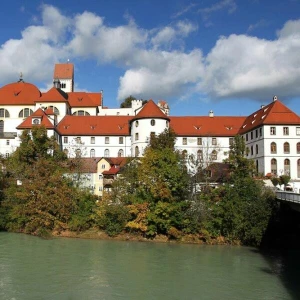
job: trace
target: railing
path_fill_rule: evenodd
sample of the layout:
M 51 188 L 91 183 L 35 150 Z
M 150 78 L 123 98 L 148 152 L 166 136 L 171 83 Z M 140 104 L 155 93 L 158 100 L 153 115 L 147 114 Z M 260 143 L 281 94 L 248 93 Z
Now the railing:
M 300 194 L 291 192 L 281 191 L 276 191 L 276 198 L 280 200 L 296 203 L 299 203 L 300 205 Z

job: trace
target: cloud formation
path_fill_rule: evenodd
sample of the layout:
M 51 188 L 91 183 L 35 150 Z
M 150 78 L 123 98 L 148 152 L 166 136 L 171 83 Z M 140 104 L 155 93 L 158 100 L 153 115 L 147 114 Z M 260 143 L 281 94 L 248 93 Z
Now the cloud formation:
M 198 26 L 186 20 L 179 20 L 164 27 L 147 30 L 138 26 L 133 19 L 128 19 L 126 24 L 118 26 L 111 26 L 107 25 L 104 18 L 93 13 L 85 11 L 72 17 L 66 17 L 55 7 L 48 5 L 43 5 L 39 23 L 25 28 L 21 33 L 21 39 L 10 39 L 0 46 L 0 82 L 5 83 L 17 80 L 18 73 L 23 71 L 26 81 L 41 81 L 48 82 L 52 75 L 54 62 L 70 59 L 88 59 L 103 63 L 115 64 L 124 68 L 124 74 L 120 78 L 118 93 L 118 98 L 123 99 L 129 95 L 146 99 L 150 98 L 169 99 L 173 97 L 179 98 L 198 93 L 214 100 L 225 98 L 242 97 L 257 99 L 268 98 L 272 95 L 279 94 L 289 97 L 298 96 L 300 92 L 299 84 L 300 78 L 300 58 L 298 54 L 300 50 L 300 20 L 289 20 L 277 33 L 276 38 L 272 40 L 260 39 L 256 37 L 247 35 L 232 35 L 221 37 L 217 40 L 215 45 L 205 57 L 199 47 L 185 52 L 185 39 L 198 30 Z M 235 2 L 231 0 L 224 0 L 202 11 L 208 14 L 221 9 L 227 9 L 229 13 L 236 9 Z

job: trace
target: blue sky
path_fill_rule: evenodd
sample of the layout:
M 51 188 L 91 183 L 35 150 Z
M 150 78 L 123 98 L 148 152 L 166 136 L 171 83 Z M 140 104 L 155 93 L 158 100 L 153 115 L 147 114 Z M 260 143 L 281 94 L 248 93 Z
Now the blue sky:
M 95 92 L 104 90 L 104 105 L 113 108 L 118 107 L 121 100 L 130 95 L 144 99 L 165 100 L 169 103 L 172 115 L 207 115 L 211 108 L 216 115 L 247 115 L 260 108 L 260 104 L 268 104 L 275 95 L 297 113 L 300 113 L 300 27 L 300 0 L 249 0 L 191 1 L 181 0 L 81 1 L 54 1 L 16 0 L 8 2 L 1 8 L 0 63 L 0 84 L 3 85 L 17 80 L 21 71 L 24 75 L 24 80 L 35 84 L 42 90 L 46 90 L 52 86 L 53 67 L 55 63 L 70 60 L 75 66 L 75 89 Z

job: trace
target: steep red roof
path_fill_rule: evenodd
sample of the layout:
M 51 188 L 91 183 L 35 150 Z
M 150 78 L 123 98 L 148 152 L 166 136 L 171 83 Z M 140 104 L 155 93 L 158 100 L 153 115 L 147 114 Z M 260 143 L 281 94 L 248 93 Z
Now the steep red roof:
M 69 96 L 68 100 L 71 107 L 94 107 L 99 105 L 100 104 L 96 104 L 95 101 L 96 96 L 93 96 L 92 94 L 92 98 L 91 98 L 89 93 L 83 92 L 71 92 L 67 94 L 69 95 Z
M 110 169 L 103 172 L 102 173 L 102 174 L 107 175 L 114 175 L 118 173 L 125 164 L 126 166 L 127 160 L 127 158 L 125 157 L 114 157 L 116 158 L 111 157 L 109 158 L 104 158 L 110 163 L 111 167 Z
M 61 90 L 54 87 L 53 86 L 50 90 L 44 93 L 42 93 L 42 97 L 39 100 L 39 102 L 66 102 L 68 99 L 68 94 Z
M 74 65 L 71 63 L 65 63 L 63 64 L 55 64 L 54 74 L 53 78 L 64 79 L 72 79 L 74 76 Z
M 103 94 L 101 93 L 89 93 L 91 92 L 87 93 L 88 95 L 97 106 L 101 106 L 103 105 L 102 101 L 103 97 Z
M 41 93 L 39 89 L 34 85 L 23 81 L 18 81 L 20 82 L 11 83 L 6 85 L 1 88 L 0 89 L 0 104 L 3 105 L 33 105 L 36 101 L 40 99 L 41 95 Z
M 17 125 L 17 129 L 29 129 L 35 126 L 39 126 L 43 125 L 44 126 L 48 129 L 53 129 L 54 127 L 54 126 L 48 118 L 45 112 L 40 108 L 39 109 L 35 111 L 32 115 L 28 117 L 18 126 Z M 38 118 L 41 120 L 40 124 L 34 125 L 36 124 L 32 124 L 32 119 L 35 119 L 33 118 Z
M 199 117 L 195 116 L 187 116 L 183 117 L 170 117 L 170 126 L 175 132 L 179 136 L 233 136 L 237 134 L 239 130 L 245 119 L 245 117 L 227 117 L 223 116 L 219 117 L 214 116 L 214 117 L 203 116 Z
M 132 117 L 128 116 L 73 116 L 68 115 L 64 117 L 58 125 L 57 129 L 61 135 L 86 135 L 90 136 L 105 135 L 111 135 L 120 136 L 129 135 L 129 122 Z
M 151 118 L 162 118 L 168 120 L 169 120 L 169 117 L 164 114 L 160 109 L 153 101 L 154 100 L 149 100 L 142 108 L 139 112 L 134 118 L 134 119 Z
M 242 134 L 260 126 L 265 125 L 274 125 L 278 124 L 287 125 L 300 124 L 300 117 L 283 104 L 280 100 L 276 100 L 263 107 L 246 118 L 241 127 L 239 133 Z

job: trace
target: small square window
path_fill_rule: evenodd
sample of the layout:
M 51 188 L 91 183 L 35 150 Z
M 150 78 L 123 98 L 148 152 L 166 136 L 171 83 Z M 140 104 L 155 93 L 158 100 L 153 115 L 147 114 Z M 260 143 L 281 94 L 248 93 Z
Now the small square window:
M 119 137 L 119 144 L 123 144 L 124 142 L 124 138 L 123 137 Z
M 289 135 L 289 127 L 283 127 L 283 134 L 285 135 Z
M 300 135 L 300 127 L 296 127 L 296 135 Z
M 76 140 L 77 143 L 81 143 L 81 137 L 77 137 Z
M 6 140 L 6 145 L 10 145 L 10 140 Z
M 64 137 L 64 142 L 65 144 L 68 143 L 68 137 Z
M 101 168 L 104 169 L 105 169 L 105 164 L 102 164 Z
M 183 138 L 182 143 L 183 145 L 187 145 L 187 138 Z
M 197 138 L 197 145 L 202 145 L 202 138 Z
M 232 146 L 234 141 L 234 138 L 229 138 L 229 145 Z
M 109 137 L 105 137 L 105 144 L 109 144 Z
M 91 137 L 91 144 L 95 144 L 95 137 Z
M 217 145 L 217 139 L 216 138 L 212 138 L 212 145 Z

